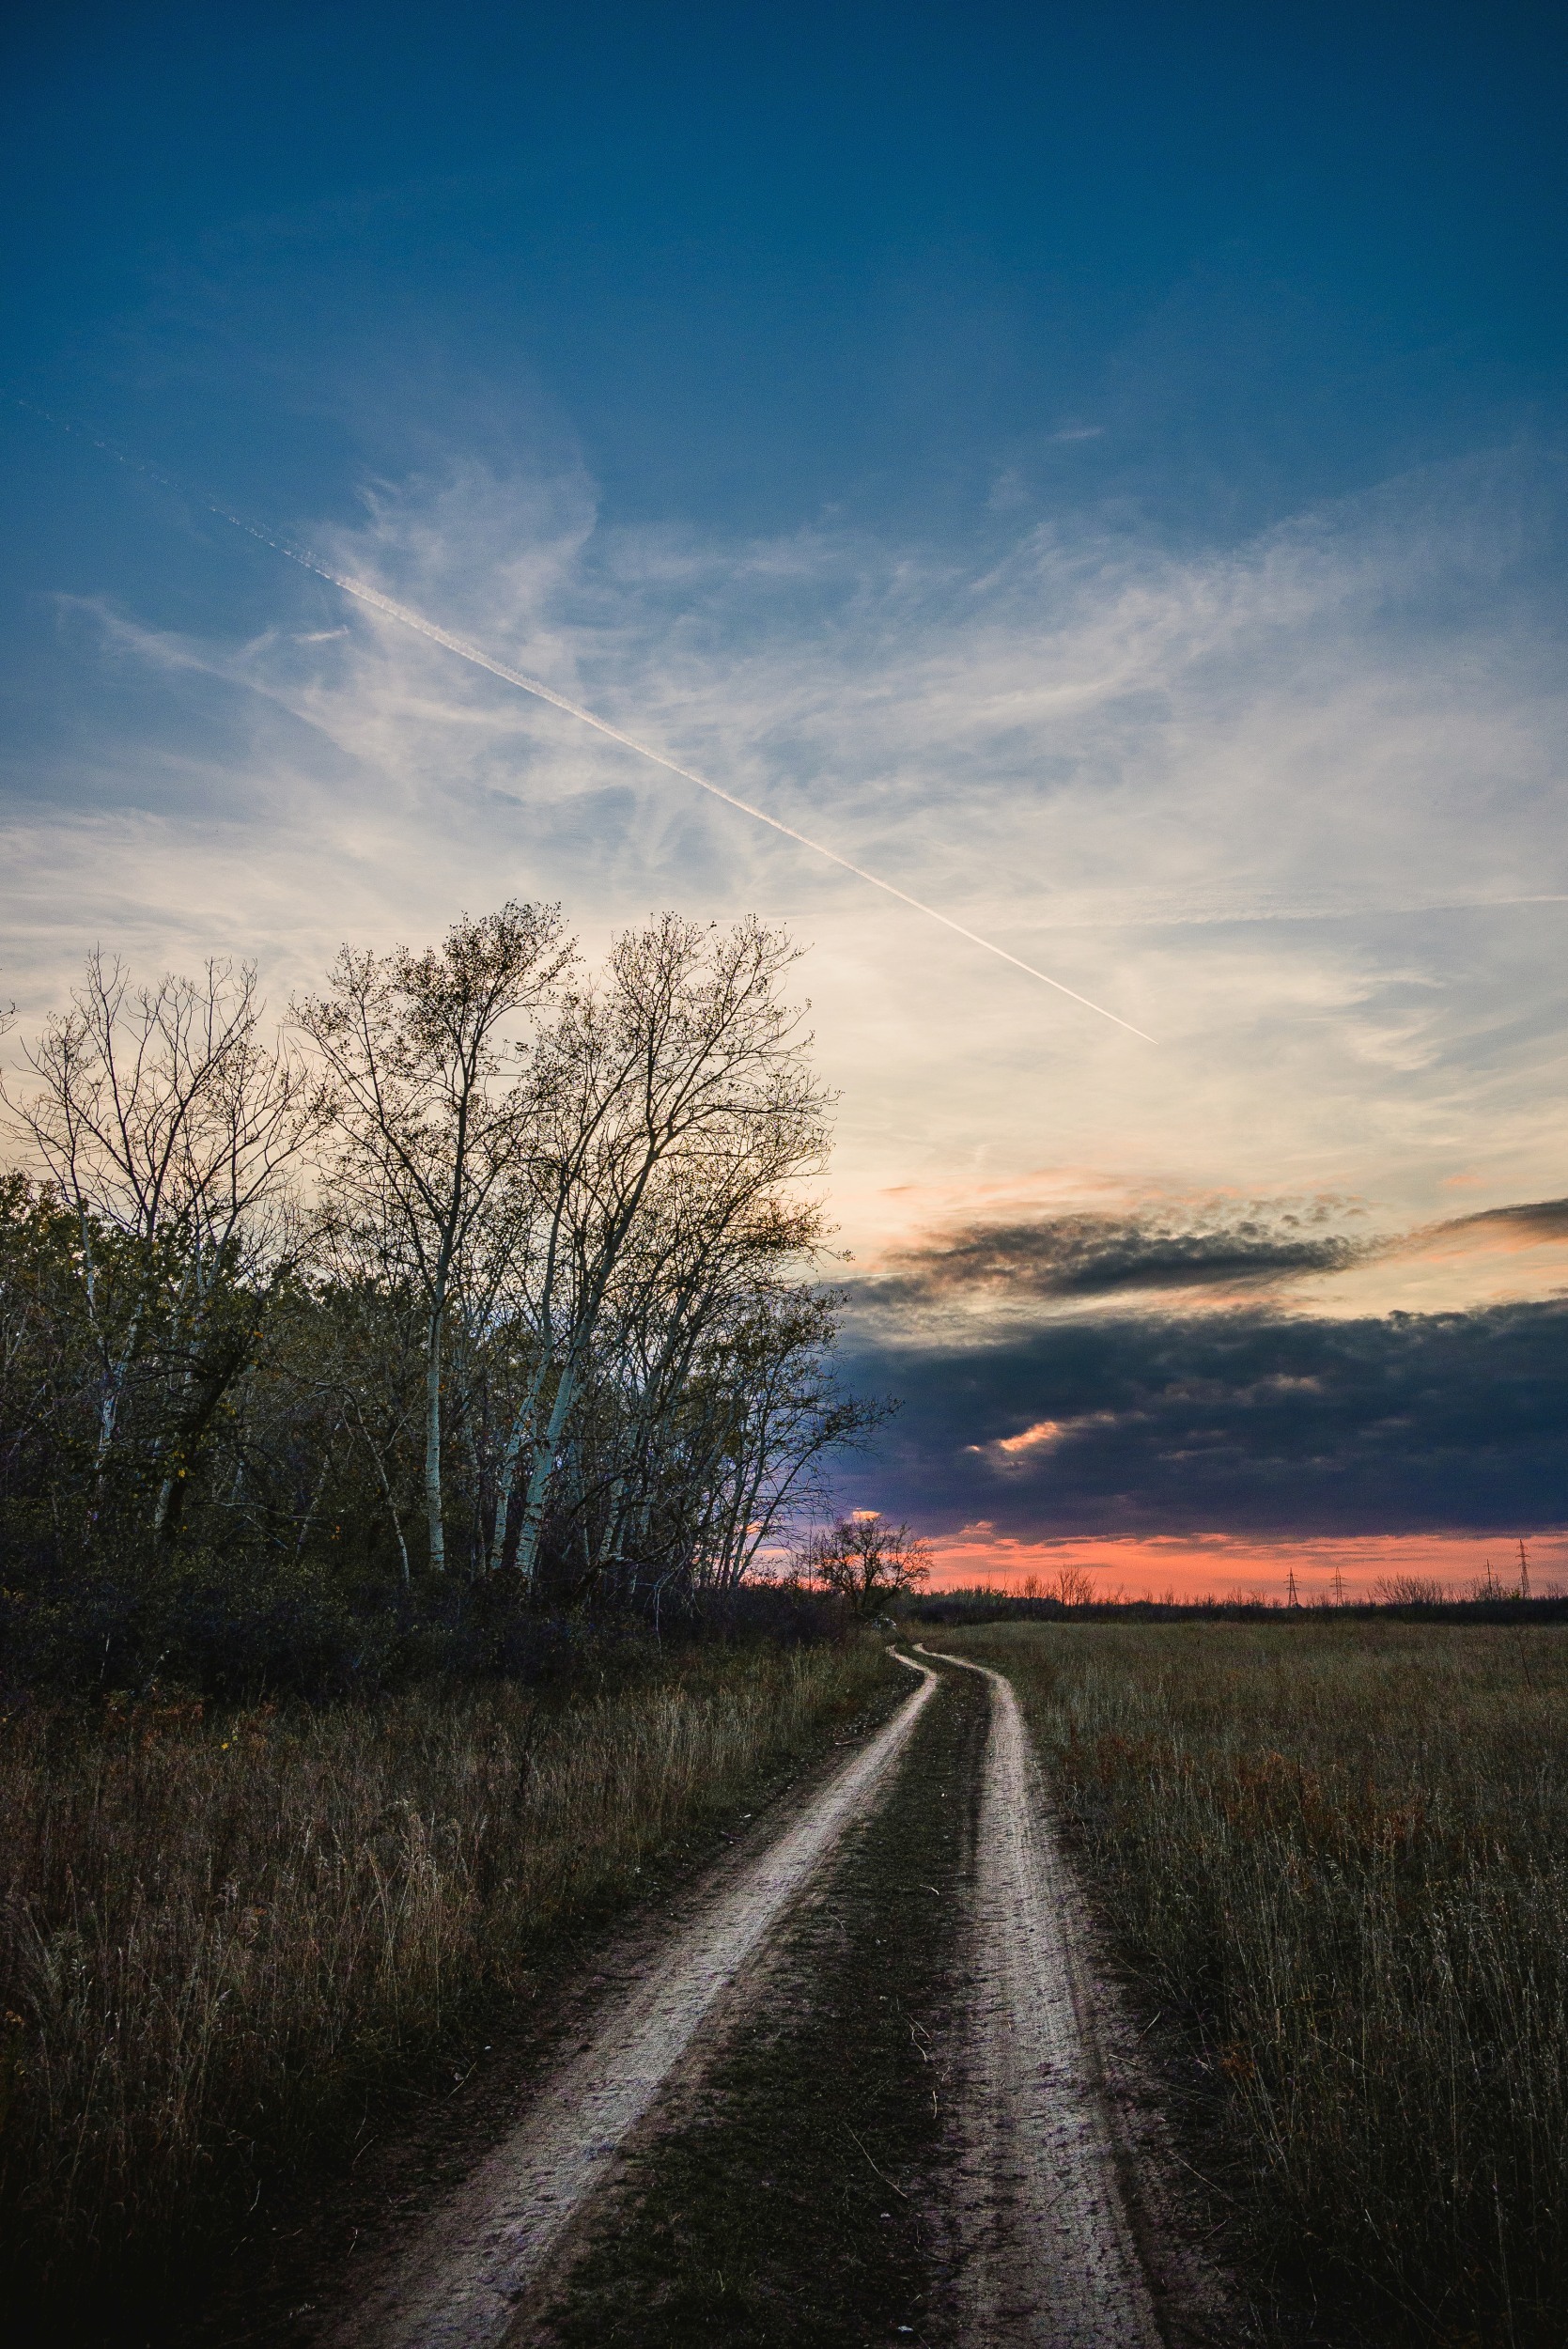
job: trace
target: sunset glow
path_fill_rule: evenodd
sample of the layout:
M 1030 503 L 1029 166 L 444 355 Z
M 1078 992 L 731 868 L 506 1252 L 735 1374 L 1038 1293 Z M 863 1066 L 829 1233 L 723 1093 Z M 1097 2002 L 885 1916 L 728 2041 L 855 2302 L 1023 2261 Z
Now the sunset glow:
M 1437 1583 L 1453 1598 L 1485 1593 L 1488 1565 L 1498 1589 L 1519 1588 L 1517 1540 L 1503 1533 L 1495 1538 L 1387 1535 L 1358 1539 L 1262 1543 L 1225 1535 L 1164 1536 L 1137 1540 L 1028 1541 L 973 1524 L 934 1545 L 932 1591 L 986 1585 L 1018 1595 L 1030 1581 L 1046 1595 L 1064 1567 L 1087 1570 L 1102 1598 L 1250 1599 L 1283 1600 L 1293 1573 L 1302 1605 L 1375 1598 L 1378 1584 L 1406 1577 Z M 1533 1535 L 1526 1545 L 1530 1586 L 1534 1596 L 1568 1592 L 1568 1532 Z

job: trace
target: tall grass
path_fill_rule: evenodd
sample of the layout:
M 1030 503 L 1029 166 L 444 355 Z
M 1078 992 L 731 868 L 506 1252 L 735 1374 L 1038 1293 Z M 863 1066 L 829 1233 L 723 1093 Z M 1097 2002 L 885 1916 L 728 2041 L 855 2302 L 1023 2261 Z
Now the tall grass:
M 551 1709 L 506 1684 L 455 1694 L 408 1693 L 376 1706 L 207 1713 L 192 1703 L 147 1703 L 93 1723 L 63 1711 L 21 1710 L 0 1724 L 0 2216 L 15 2285 L 68 2297 L 89 2277 L 156 2279 L 171 2253 L 222 2238 L 271 2164 L 308 2153 L 369 2088 L 412 2062 L 466 2002 L 521 1990 L 551 1933 L 628 1893 L 643 1865 L 727 1805 L 828 1719 L 860 1709 L 893 1669 L 871 1641 L 838 1648 L 699 1650 L 649 1683 Z
M 1568 2338 L 1568 1642 L 1562 1631 L 1431 1628 L 1299 1618 L 1279 1626 L 1005 1626 L 941 1640 L 1013 1674 L 1103 1906 L 1126 1952 L 1163 2000 L 1186 2007 L 1224 2090 L 1230 2130 L 1281 2246 L 1375 2312 L 1375 2330 L 1431 2342 L 1555 2344 Z

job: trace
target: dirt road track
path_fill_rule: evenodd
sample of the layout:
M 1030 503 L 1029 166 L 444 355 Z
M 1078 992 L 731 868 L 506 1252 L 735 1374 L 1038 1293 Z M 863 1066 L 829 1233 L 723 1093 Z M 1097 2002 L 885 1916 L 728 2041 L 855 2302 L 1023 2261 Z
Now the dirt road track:
M 988 2349 L 1158 2349 L 1160 2334 L 1121 2195 L 1115 2150 L 1086 2012 L 1086 1986 L 1073 1926 L 1076 1894 L 1051 1832 L 1031 1742 L 1011 1684 L 1001 1674 L 955 1656 L 940 1659 L 984 1674 L 991 1686 L 992 1712 L 978 1832 L 974 1973 L 978 1988 L 965 2057 L 965 2144 L 958 2224 L 967 2242 L 962 2288 L 966 2340 Z
M 523 2119 L 456 2196 L 433 2214 L 407 2253 L 334 2337 L 340 2349 L 495 2349 L 513 2326 L 522 2297 L 605 2174 L 606 2166 L 649 2108 L 692 2041 L 768 1941 L 853 1819 L 873 1800 L 939 1682 L 936 1672 L 898 1657 L 922 1676 L 920 1688 L 755 1860 L 690 1919 L 654 1969 L 605 2015 L 593 2041 L 551 2079 Z
M 953 2046 L 960 2117 L 950 2219 L 958 2256 L 950 2324 L 966 2349 L 1144 2349 L 1231 2340 L 1203 2271 L 1183 2279 L 1182 2228 L 1159 2222 L 1159 2131 L 1128 2132 L 1126 2083 L 1112 2058 L 1111 2095 L 1098 2058 L 1097 2004 L 1078 1890 L 1055 1838 L 1032 1742 L 1010 1681 L 969 1658 L 920 1649 L 933 1662 L 983 1676 L 990 1702 L 970 1898 L 970 2001 Z M 711 2047 L 698 2033 L 741 2016 L 799 1901 L 849 1828 L 878 1801 L 939 1678 L 929 1665 L 898 1657 L 922 1682 L 888 1722 L 755 1854 L 737 1852 L 717 1884 L 699 1894 L 651 1967 L 606 2001 L 592 2038 L 545 2083 L 513 2130 L 440 2207 L 332 2339 L 332 2349 L 504 2349 L 534 2339 L 541 2285 L 562 2273 L 567 2246 L 616 2220 L 598 2196 L 618 2155 L 675 2077 L 705 2075 Z M 1137 2236 L 1123 2195 L 1119 2155 L 1133 2181 Z M 1140 2249 L 1160 2292 L 1158 2321 Z

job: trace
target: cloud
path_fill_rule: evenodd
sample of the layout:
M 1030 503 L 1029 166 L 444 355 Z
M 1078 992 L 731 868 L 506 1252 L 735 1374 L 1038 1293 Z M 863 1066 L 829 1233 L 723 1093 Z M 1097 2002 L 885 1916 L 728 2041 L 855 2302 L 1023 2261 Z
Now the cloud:
M 1568 1237 L 1568 1199 L 1554 1200 L 1500 1206 L 1458 1219 L 1452 1219 L 1436 1227 L 1430 1237 L 1435 1239 L 1456 1235 L 1495 1236 L 1506 1241 L 1529 1245 Z
M 1014 1436 L 999 1439 L 990 1450 L 1005 1457 L 1017 1455 L 1059 1442 L 1068 1431 L 1068 1426 L 1060 1422 L 1048 1420 L 1036 1423 Z
M 1083 1414 L 1077 1419 L 1039 1421 L 1013 1435 L 997 1439 L 989 1444 L 971 1444 L 965 1449 L 988 1458 L 994 1466 L 1005 1471 L 1026 1467 L 1040 1455 L 1062 1444 L 1086 1427 L 1115 1423 L 1116 1414 L 1110 1412 Z
M 1037 1302 L 1104 1299 L 1137 1293 L 1214 1291 L 1228 1296 L 1347 1268 L 1378 1245 L 1367 1237 L 1329 1227 L 1340 1203 L 1318 1203 L 1178 1221 L 1159 1213 L 1054 1215 L 1038 1221 L 974 1225 L 894 1252 L 884 1273 L 854 1283 L 851 1293 L 856 1310 L 898 1314 L 954 1303 L 1025 1310 Z
M 845 1286 L 850 1320 L 875 1343 L 924 1342 L 938 1330 L 976 1342 L 1046 1318 L 1111 1310 L 1178 1313 L 1247 1307 L 1363 1315 L 1379 1302 L 1393 1311 L 1436 1281 L 1452 1305 L 1502 1301 L 1498 1293 L 1532 1294 L 1560 1275 L 1568 1286 L 1568 1201 L 1519 1202 L 1400 1231 L 1358 1200 L 1331 1196 L 1303 1200 L 1179 1200 L 1124 1208 L 1016 1214 L 931 1228 L 885 1250 L 879 1268 L 854 1276 Z
M 876 1461 L 855 1468 L 844 1481 L 854 1497 L 871 1501 L 893 1486 L 928 1532 L 939 1534 L 984 1519 L 1005 1535 L 1188 1536 L 1203 1530 L 1252 1536 L 1381 1535 L 1440 1529 L 1554 1526 L 1568 1522 L 1568 1304 L 1557 1301 L 1460 1314 L 1333 1322 L 1241 1313 L 1186 1319 L 1122 1316 L 1051 1325 L 993 1346 L 906 1347 L 892 1355 L 862 1348 L 852 1366 L 862 1382 L 901 1394 L 905 1405 Z

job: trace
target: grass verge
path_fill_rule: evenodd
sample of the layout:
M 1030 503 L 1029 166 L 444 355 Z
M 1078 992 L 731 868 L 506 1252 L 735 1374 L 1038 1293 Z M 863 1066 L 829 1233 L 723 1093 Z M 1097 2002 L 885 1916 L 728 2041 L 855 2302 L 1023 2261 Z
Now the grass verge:
M 1191 2058 L 1212 2085 L 1255 2220 L 1294 2285 L 1326 2300 L 1346 2330 L 1468 2348 L 1546 2349 L 1568 2330 L 1568 1639 L 1561 1631 L 1339 1624 L 1330 1617 L 1261 1625 L 1012 1626 L 942 1635 L 941 1644 L 1005 1670 L 1017 1687 L 1102 1911 L 1155 2002 L 1184 2015 Z
M 542 2338 L 566 2349 L 687 2349 L 722 2342 L 728 2349 L 861 2349 L 865 2342 L 933 2343 L 953 2337 L 943 2180 L 949 2158 L 940 2058 L 963 1961 L 966 1903 L 988 1699 L 977 1677 L 951 1672 L 921 1719 L 891 1790 L 848 1844 L 781 1947 L 757 2002 L 739 2017 L 698 2083 L 660 2117 L 636 2147 L 542 2326 Z
M 636 1899 L 644 1874 L 836 1719 L 862 1711 L 894 1670 L 873 1640 L 834 1647 L 689 1650 L 638 1685 L 584 1701 L 545 1701 L 504 1684 L 453 1693 L 410 1692 L 375 1705 L 211 1713 L 192 1703 L 146 1703 L 106 1719 L 30 1707 L 0 1722 L 0 1810 L 11 1828 L 0 1874 L 0 2235 L 9 2305 L 85 2328 L 93 2308 L 158 2308 L 231 2244 L 271 2175 L 331 2153 L 380 2089 L 404 2076 L 478 2007 L 525 1996 L 536 1966 L 560 1937 Z

